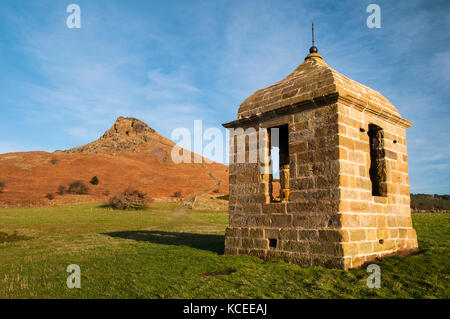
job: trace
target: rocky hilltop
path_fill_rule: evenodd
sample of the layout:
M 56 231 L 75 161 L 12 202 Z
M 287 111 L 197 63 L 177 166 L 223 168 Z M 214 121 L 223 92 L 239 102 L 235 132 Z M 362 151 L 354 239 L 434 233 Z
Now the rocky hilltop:
M 119 152 L 131 152 L 135 153 L 140 152 L 150 152 L 162 146 L 169 147 L 174 147 L 175 143 L 161 135 L 152 128 L 140 120 L 135 118 L 127 117 L 119 117 L 111 128 L 104 133 L 104 135 L 97 140 L 86 145 L 70 149 L 62 152 L 70 154 L 93 154 L 104 153 L 113 154 Z

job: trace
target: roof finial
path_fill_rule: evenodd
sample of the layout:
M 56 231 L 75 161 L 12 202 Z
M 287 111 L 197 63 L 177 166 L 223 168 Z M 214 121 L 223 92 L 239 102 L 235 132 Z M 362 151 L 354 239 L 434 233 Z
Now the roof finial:
M 312 23 L 312 46 L 309 51 L 311 53 L 318 53 L 318 50 L 316 46 L 315 48 L 314 33 L 314 23 Z

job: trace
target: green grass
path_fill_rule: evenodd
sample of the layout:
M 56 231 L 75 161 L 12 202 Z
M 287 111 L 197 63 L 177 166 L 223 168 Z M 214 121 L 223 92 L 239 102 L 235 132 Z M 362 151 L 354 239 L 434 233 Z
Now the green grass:
M 316 267 L 303 268 L 278 261 L 264 262 L 251 256 L 223 256 L 224 231 L 228 221 L 228 214 L 224 212 L 196 212 L 171 204 L 155 203 L 149 209 L 141 211 L 115 211 L 92 204 L 48 208 L 0 209 L 0 232 L 9 234 L 14 240 L 4 240 L 0 245 L 0 298 L 449 298 L 450 214 L 416 214 L 412 217 L 419 236 L 420 247 L 426 251 L 422 254 L 408 257 L 391 257 L 377 264 L 381 265 L 382 285 L 381 289 L 370 289 L 365 285 L 368 274 L 364 268 L 347 271 L 333 270 Z M 66 285 L 66 266 L 76 264 L 81 267 L 82 289 L 68 289 Z M 233 271 L 228 274 L 213 276 L 199 275 L 208 272 L 218 272 L 227 270 Z M 22 241 L 19 236 L 26 236 Z

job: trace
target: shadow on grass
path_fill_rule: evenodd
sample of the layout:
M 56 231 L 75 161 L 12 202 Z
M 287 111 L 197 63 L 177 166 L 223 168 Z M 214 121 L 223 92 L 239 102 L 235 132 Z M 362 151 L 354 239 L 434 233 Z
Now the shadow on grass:
M 20 235 L 15 231 L 14 233 L 10 235 L 6 233 L 2 232 L 0 232 L 0 243 L 11 242 L 15 242 L 17 241 L 28 240 L 32 238 L 24 235 Z
M 224 235 L 199 234 L 175 232 L 153 231 L 148 231 L 142 230 L 140 231 L 125 231 L 105 233 L 102 234 L 117 238 L 132 239 L 132 240 L 148 242 L 158 244 L 181 246 L 187 246 L 198 249 L 209 251 L 220 254 L 220 255 L 224 253 Z

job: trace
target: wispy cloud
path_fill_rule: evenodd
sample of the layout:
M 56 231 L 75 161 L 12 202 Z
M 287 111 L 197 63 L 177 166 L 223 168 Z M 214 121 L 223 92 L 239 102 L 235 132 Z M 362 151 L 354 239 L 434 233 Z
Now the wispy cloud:
M 446 51 L 439 52 L 434 55 L 434 58 L 432 62 L 433 68 L 433 72 L 437 75 L 436 78 L 441 78 L 442 82 L 441 84 L 443 88 L 448 88 L 450 85 L 450 50 L 446 50 Z
M 92 132 L 87 129 L 88 128 L 82 127 L 70 127 L 65 130 L 66 134 L 67 132 L 70 136 L 74 136 L 74 137 L 86 140 L 93 140 L 99 137 L 95 132 Z
M 8 142 L 0 142 L 0 154 L 13 152 L 28 151 L 30 150 L 26 148 L 26 147 Z
M 72 127 L 64 130 L 81 143 L 89 141 L 98 131 L 99 126 L 111 125 L 116 116 L 141 114 L 160 130 L 170 131 L 172 124 L 167 118 L 167 112 L 172 110 L 172 117 L 181 117 L 199 110 L 195 102 L 195 96 L 200 90 L 195 86 L 188 70 L 188 65 L 166 72 L 159 69 L 151 69 L 143 62 L 148 52 L 135 50 L 138 41 L 145 40 L 147 45 L 160 45 L 159 52 L 169 50 L 167 40 L 160 35 L 148 36 L 141 32 L 151 25 L 158 29 L 152 22 L 148 24 L 140 17 L 127 16 L 126 12 L 118 12 L 117 4 L 107 4 L 103 2 L 104 6 L 87 4 L 81 7 L 86 17 L 90 17 L 80 30 L 69 30 L 56 18 L 43 30 L 35 25 L 38 22 L 31 18 L 28 22 L 9 11 L 10 19 L 19 27 L 17 47 L 30 58 L 41 79 L 21 84 L 20 90 L 26 94 L 15 101 L 24 109 L 23 120 L 35 125 L 44 125 L 53 124 Z M 101 9 L 104 15 L 91 15 Z M 127 19 L 126 25 L 117 23 Z M 55 10 L 50 10 L 50 15 L 56 15 Z M 110 16 L 111 20 L 99 17 Z M 139 30 L 139 38 L 134 33 Z M 79 125 L 72 129 L 73 124 Z M 58 13 L 59 18 L 64 16 Z

